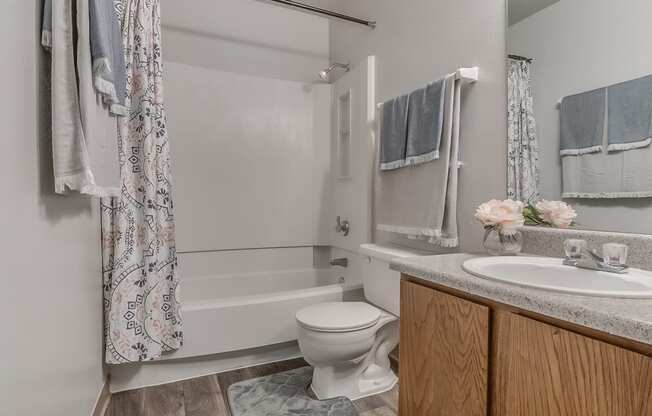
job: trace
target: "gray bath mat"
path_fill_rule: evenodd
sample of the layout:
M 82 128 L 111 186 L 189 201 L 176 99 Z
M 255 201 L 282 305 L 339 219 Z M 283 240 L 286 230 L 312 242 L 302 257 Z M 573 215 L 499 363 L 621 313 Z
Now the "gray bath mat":
M 312 399 L 308 394 L 307 390 L 312 377 L 312 367 L 307 367 L 300 368 L 263 377 L 239 382 L 229 386 L 228 391 L 229 403 L 233 416 L 357 416 L 358 412 L 353 404 L 349 399 L 342 397 L 321 401 Z

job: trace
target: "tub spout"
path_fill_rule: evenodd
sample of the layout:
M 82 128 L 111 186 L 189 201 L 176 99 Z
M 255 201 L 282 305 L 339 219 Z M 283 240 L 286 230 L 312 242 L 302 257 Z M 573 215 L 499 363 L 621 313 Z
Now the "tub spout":
M 348 259 L 346 258 L 337 258 L 331 260 L 330 263 L 331 266 L 337 266 L 344 267 L 344 268 L 348 267 Z

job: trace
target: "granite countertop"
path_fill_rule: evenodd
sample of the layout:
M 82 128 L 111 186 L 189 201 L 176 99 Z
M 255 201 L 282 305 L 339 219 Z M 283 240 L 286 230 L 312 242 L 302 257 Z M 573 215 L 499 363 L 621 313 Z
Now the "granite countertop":
M 391 262 L 391 269 L 420 279 L 493 301 L 600 331 L 609 334 L 652 345 L 652 300 L 604 298 L 580 296 L 542 290 L 503 283 L 474 276 L 462 270 L 462 263 L 469 259 L 483 256 L 468 254 L 448 254 L 442 255 L 397 259 Z

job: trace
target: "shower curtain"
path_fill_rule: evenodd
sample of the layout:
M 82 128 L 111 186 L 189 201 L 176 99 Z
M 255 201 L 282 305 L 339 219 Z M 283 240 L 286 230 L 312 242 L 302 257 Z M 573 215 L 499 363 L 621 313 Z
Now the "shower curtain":
M 538 144 L 536 133 L 536 125 L 533 106 L 533 98 L 530 83 L 530 73 L 531 65 L 528 61 L 509 58 L 508 65 L 508 162 L 507 194 L 508 198 L 525 202 L 538 200 L 540 196 L 538 188 L 539 183 Z
M 103 257 L 105 360 L 110 364 L 144 361 L 158 359 L 162 353 L 180 348 L 183 342 L 179 299 L 173 209 L 171 194 L 169 145 L 163 101 L 161 42 L 160 0 L 113 0 L 122 26 L 127 72 L 127 100 L 128 116 L 119 118 L 119 150 L 121 169 L 121 193 L 119 197 L 101 199 Z

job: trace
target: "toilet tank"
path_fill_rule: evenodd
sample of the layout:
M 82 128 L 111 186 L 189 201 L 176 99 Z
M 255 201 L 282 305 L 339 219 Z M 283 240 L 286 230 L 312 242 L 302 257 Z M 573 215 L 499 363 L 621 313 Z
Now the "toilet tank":
M 400 299 L 400 273 L 390 269 L 389 264 L 393 259 L 432 255 L 436 253 L 394 245 L 364 244 L 360 246 L 360 253 L 363 257 L 363 261 L 361 267 L 361 271 L 364 293 L 366 300 L 378 307 L 399 317 L 400 311 L 399 303 Z

